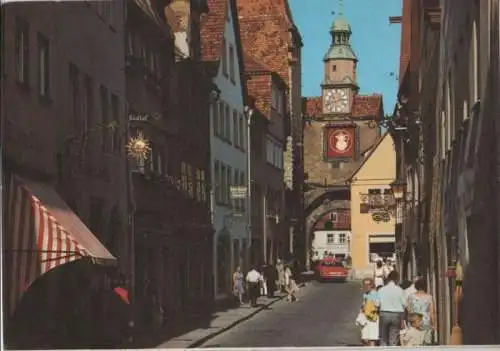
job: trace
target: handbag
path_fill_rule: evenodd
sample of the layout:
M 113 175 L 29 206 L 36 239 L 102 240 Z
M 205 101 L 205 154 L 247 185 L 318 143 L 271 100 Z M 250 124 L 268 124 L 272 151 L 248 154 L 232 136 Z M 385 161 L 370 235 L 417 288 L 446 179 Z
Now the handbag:
M 368 322 L 366 317 L 364 313 L 360 312 L 357 317 L 355 321 L 355 324 L 359 327 L 364 327 L 367 323 Z

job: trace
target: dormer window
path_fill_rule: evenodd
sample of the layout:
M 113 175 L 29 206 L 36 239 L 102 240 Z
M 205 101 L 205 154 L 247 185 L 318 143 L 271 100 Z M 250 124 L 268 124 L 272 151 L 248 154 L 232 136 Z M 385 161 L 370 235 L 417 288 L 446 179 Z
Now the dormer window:
M 272 107 L 275 111 L 279 113 L 283 113 L 283 104 L 284 100 L 283 91 L 282 91 L 275 86 L 272 89 Z

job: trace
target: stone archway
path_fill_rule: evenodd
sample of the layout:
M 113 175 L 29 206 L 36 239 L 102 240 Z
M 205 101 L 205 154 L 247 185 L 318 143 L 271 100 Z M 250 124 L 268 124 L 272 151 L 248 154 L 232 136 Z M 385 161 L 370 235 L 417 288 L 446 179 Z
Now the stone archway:
M 350 200 L 331 200 L 322 202 L 319 206 L 313 209 L 308 215 L 306 219 L 306 263 L 309 269 L 310 263 L 310 253 L 312 232 L 315 225 L 325 214 L 334 210 L 339 209 L 350 209 Z

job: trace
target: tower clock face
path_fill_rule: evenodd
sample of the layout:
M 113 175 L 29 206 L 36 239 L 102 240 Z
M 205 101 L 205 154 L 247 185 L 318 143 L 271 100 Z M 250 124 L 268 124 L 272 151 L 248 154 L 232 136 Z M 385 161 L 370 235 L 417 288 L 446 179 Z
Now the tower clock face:
M 349 95 L 347 89 L 335 88 L 337 89 L 330 89 L 324 91 L 323 99 L 323 103 L 324 113 L 345 113 L 349 112 Z

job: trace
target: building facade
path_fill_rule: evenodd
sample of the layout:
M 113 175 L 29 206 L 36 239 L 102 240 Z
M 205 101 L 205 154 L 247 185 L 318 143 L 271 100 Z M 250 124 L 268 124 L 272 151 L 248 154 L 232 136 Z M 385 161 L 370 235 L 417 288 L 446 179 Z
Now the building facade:
M 303 231 L 303 208 L 302 204 L 303 164 L 301 89 L 301 49 L 303 45 L 300 33 L 293 19 L 289 5 L 287 0 L 272 2 L 262 0 L 249 2 L 238 0 L 238 10 L 240 26 L 240 34 L 245 54 L 254 61 L 270 72 L 275 72 L 286 85 L 283 110 L 275 113 L 284 115 L 287 122 L 285 140 L 285 145 L 280 146 L 284 155 L 280 157 L 283 167 L 283 180 L 285 184 L 284 197 L 287 203 L 286 209 L 279 221 L 281 230 L 287 230 L 279 235 L 286 236 L 283 249 L 285 255 L 303 259 L 304 253 L 298 252 L 304 248 Z M 267 227 L 269 229 L 276 225 L 276 220 L 271 219 Z M 275 149 L 271 144 L 278 140 L 269 141 L 269 148 Z M 269 40 L 270 36 L 277 40 Z M 273 139 L 277 136 L 269 136 Z
M 357 274 L 361 278 L 372 275 L 373 271 L 372 264 L 379 258 L 393 258 L 396 252 L 395 223 L 396 215 L 391 187 L 396 178 L 396 157 L 393 140 L 390 134 L 386 132 L 366 157 L 364 161 L 353 174 L 350 181 L 351 215 L 351 235 L 349 245 L 350 252 L 352 259 L 352 266 Z
M 202 18 L 202 58 L 208 64 L 213 65 L 214 75 L 213 81 L 219 91 L 218 99 L 213 102 L 210 116 L 212 191 L 212 219 L 215 232 L 213 252 L 213 262 L 214 292 L 216 299 L 231 296 L 232 288 L 232 275 L 237 267 L 244 263 L 244 251 L 248 251 L 248 219 L 246 211 L 247 204 L 246 197 L 248 158 L 247 149 L 248 125 L 244 107 L 246 95 L 243 74 L 241 46 L 239 42 L 239 29 L 235 1 L 225 0 L 210 0 L 209 5 L 209 13 Z
M 251 244 L 250 256 L 252 264 L 269 263 L 276 262 L 276 258 L 283 257 L 287 254 L 288 234 L 284 223 L 285 213 L 285 185 L 283 179 L 283 150 L 286 143 L 286 137 L 288 129 L 288 117 L 285 113 L 285 92 L 287 88 L 284 82 L 278 75 L 247 55 L 244 55 L 245 76 L 249 98 L 249 104 L 252 108 L 253 112 L 251 120 L 251 172 L 252 186 L 251 191 L 252 205 Z
M 50 339 L 52 328 L 62 328 L 56 323 L 67 313 L 58 301 L 77 295 L 87 314 L 98 318 L 103 306 L 91 306 L 89 299 L 91 293 L 106 285 L 107 270 L 89 270 L 86 262 L 112 263 L 128 278 L 132 278 L 133 253 L 131 242 L 129 180 L 127 176 L 125 92 L 125 65 L 123 32 L 124 4 L 117 2 L 83 2 L 78 5 L 64 3 L 10 4 L 3 6 L 2 126 L 6 183 L 8 187 L 6 219 L 9 236 L 5 237 L 6 285 L 9 291 L 4 297 L 9 310 L 7 322 L 7 342 L 16 346 L 62 348 L 83 342 L 76 337 L 73 341 L 62 338 Z M 20 218 L 34 218 L 32 230 L 20 230 Z M 37 246 L 26 247 L 19 244 L 23 234 L 25 240 L 40 239 Z M 39 211 L 16 207 L 21 203 L 30 204 Z M 38 311 L 35 318 L 32 303 Z M 15 272 L 26 272 L 17 277 Z M 77 27 L 78 31 L 64 29 Z
M 326 216 L 336 218 L 351 209 L 350 186 L 349 181 L 351 176 L 363 161 L 380 138 L 379 122 L 383 116 L 382 97 L 378 95 L 364 96 L 360 95 L 356 77 L 358 60 L 350 44 L 351 28 L 349 24 L 342 16 L 334 21 L 330 30 L 332 42 L 324 58 L 324 79 L 322 83 L 322 97 L 303 97 L 303 113 L 306 119 L 304 123 L 304 166 L 306 179 L 304 194 L 304 204 L 306 219 L 306 232 L 307 264 L 312 260 L 311 246 L 313 229 L 317 227 L 317 222 Z M 350 230 L 350 225 L 344 224 L 344 230 Z
M 439 343 L 449 343 L 451 327 L 458 323 L 462 326 L 464 344 L 497 344 L 499 323 L 499 286 L 490 282 L 498 280 L 498 223 L 491 211 L 497 204 L 496 180 L 498 176 L 495 166 L 497 156 L 496 119 L 499 114 L 498 96 L 499 34 L 498 1 L 475 1 L 458 3 L 447 1 L 407 1 L 403 2 L 402 32 L 402 65 L 407 74 L 401 77 L 397 115 L 404 121 L 406 128 L 398 154 L 399 163 L 398 176 L 407 183 L 406 208 L 401 239 L 404 260 L 410 271 L 427 274 L 430 290 L 437 302 Z M 403 55 L 409 59 L 403 62 Z

